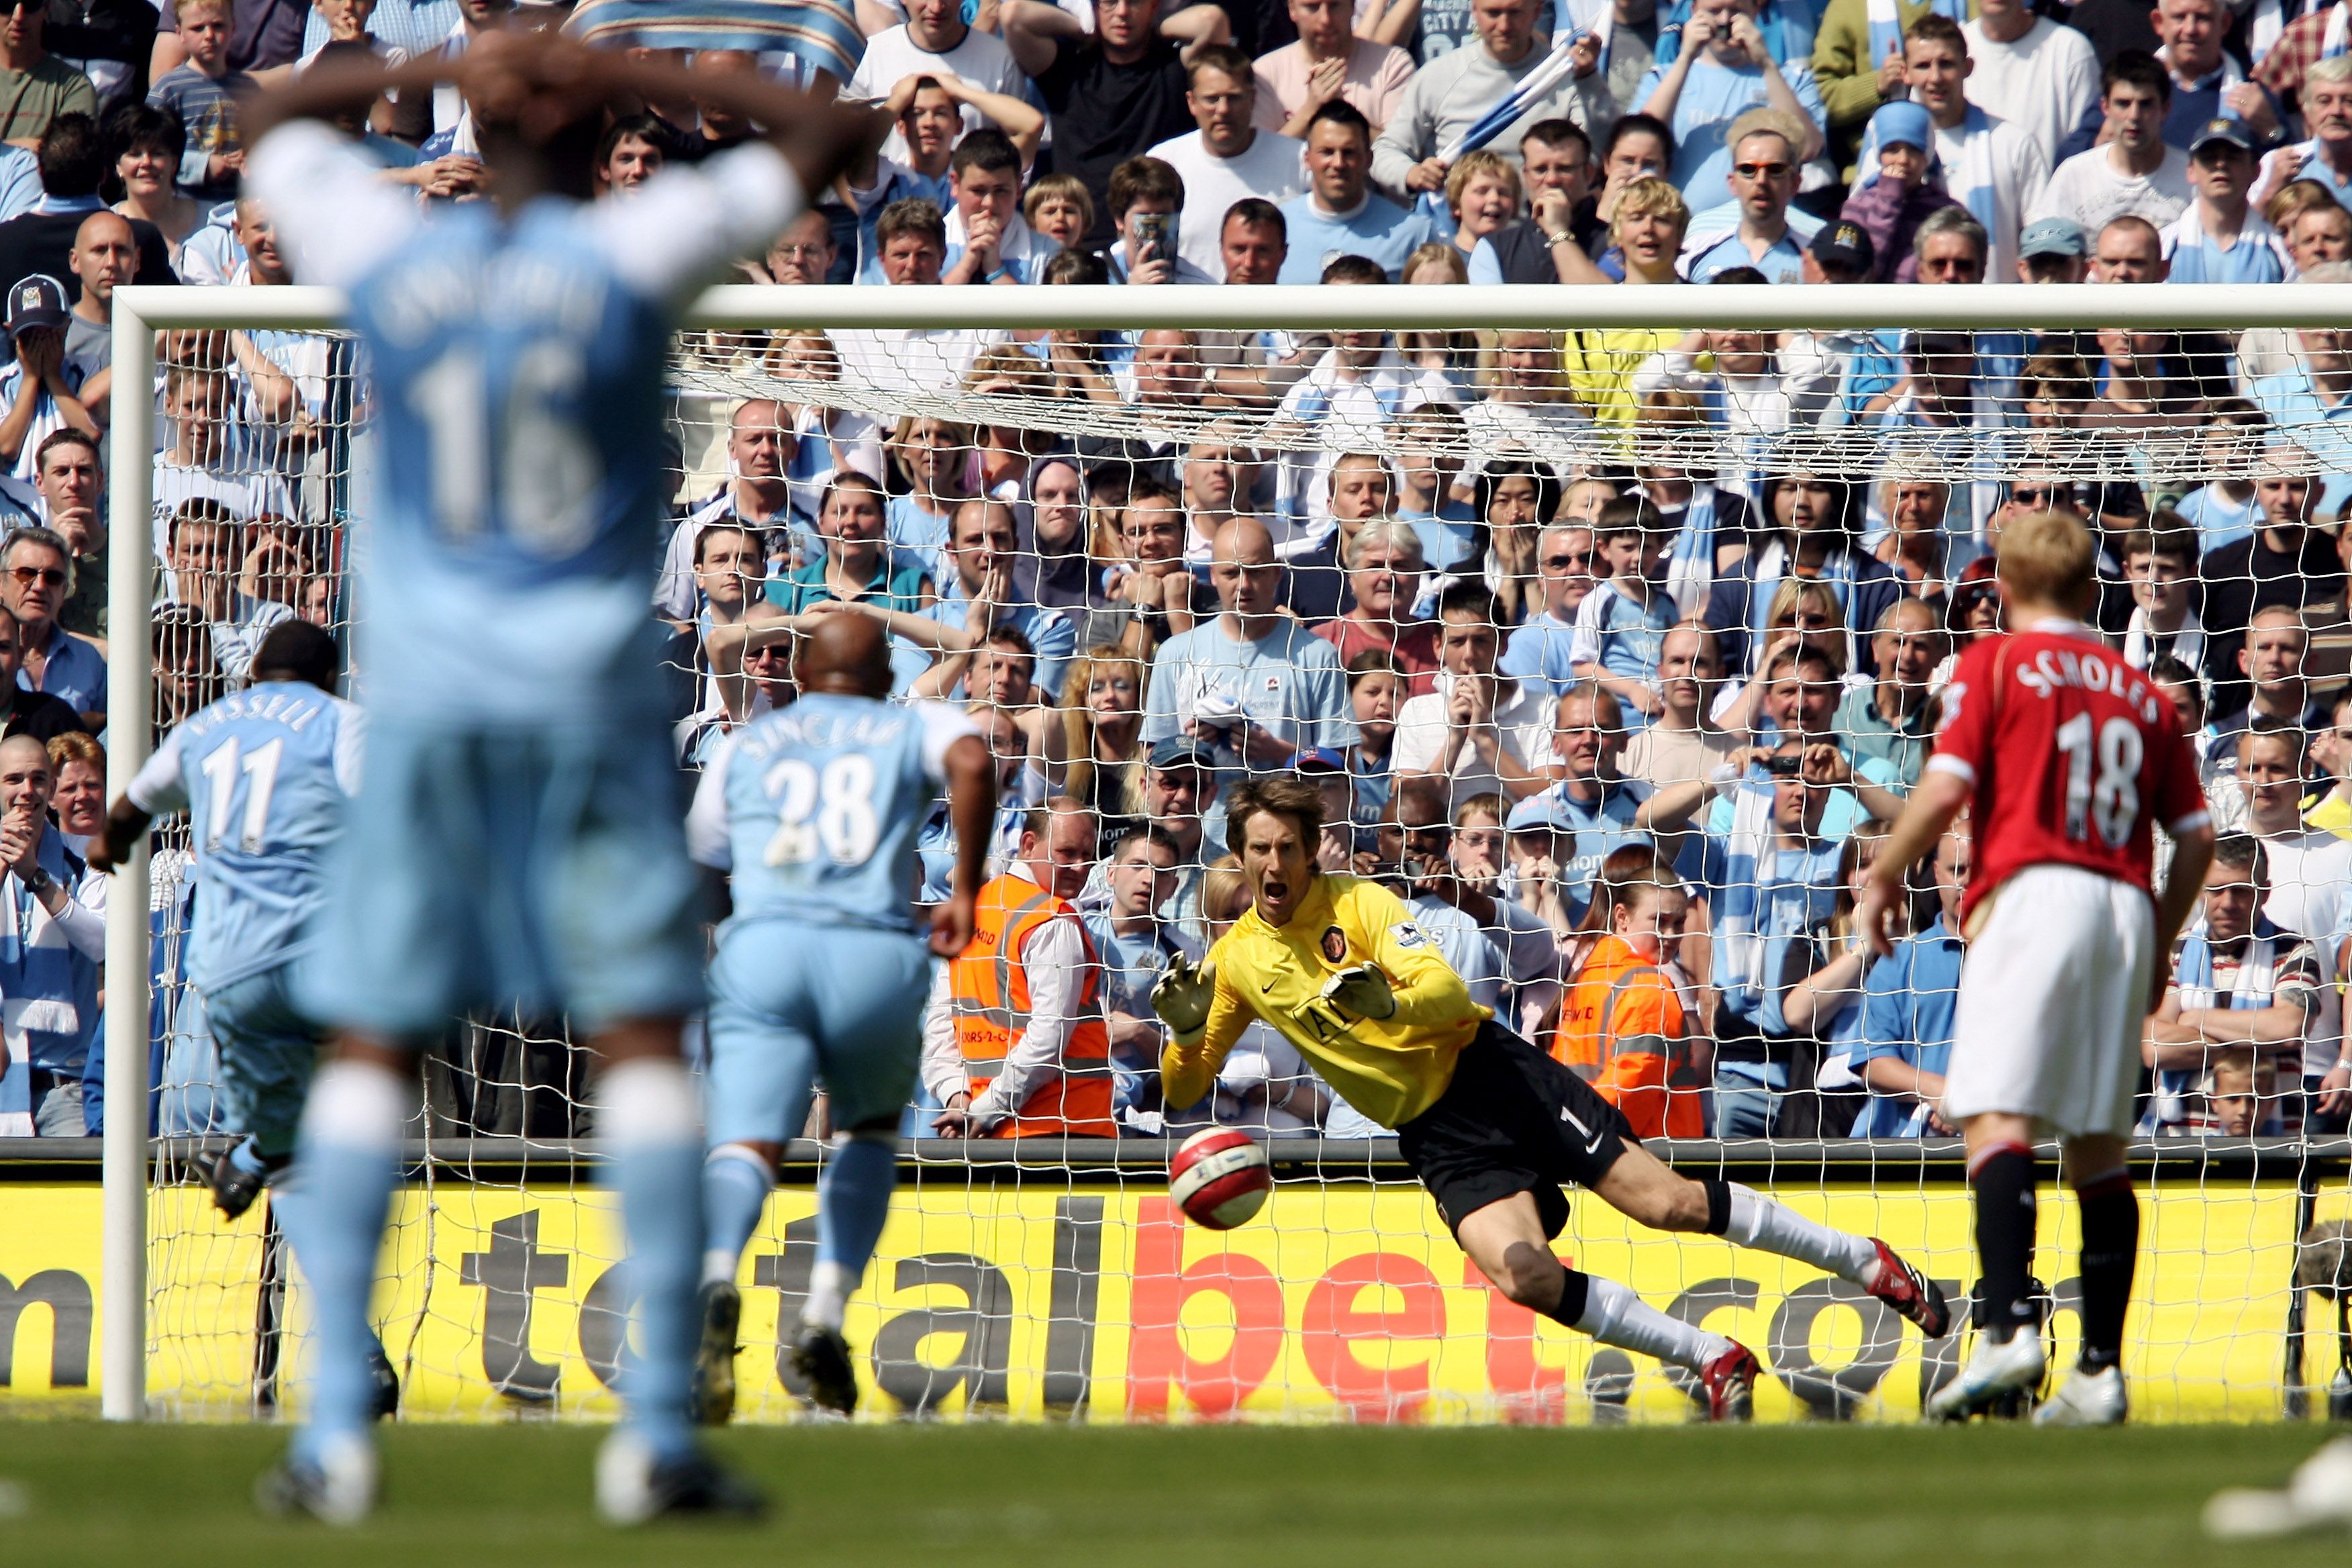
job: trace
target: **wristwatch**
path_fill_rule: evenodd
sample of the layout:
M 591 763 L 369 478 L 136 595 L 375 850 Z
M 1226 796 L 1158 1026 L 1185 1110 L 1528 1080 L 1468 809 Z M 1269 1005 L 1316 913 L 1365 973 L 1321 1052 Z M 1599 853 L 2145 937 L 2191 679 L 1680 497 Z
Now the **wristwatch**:
M 1544 236 L 1549 245 L 1555 246 L 1573 243 L 1574 237 L 1571 231 L 1565 229 L 1556 232 L 1549 232 Z
M 33 875 L 24 880 L 28 891 L 37 897 L 44 893 L 56 884 L 54 877 L 44 868 L 37 867 Z

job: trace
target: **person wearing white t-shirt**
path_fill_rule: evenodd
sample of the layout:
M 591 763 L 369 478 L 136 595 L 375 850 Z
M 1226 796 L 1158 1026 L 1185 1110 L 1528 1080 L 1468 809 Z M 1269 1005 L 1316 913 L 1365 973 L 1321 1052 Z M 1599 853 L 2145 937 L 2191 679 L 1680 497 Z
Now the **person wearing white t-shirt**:
M 964 21 L 959 0 L 908 0 L 906 22 L 871 36 L 858 67 L 840 96 L 845 99 L 881 104 L 902 80 L 927 76 L 957 78 L 982 90 L 1018 98 L 1026 90 L 1027 81 L 1001 37 L 971 27 Z M 901 162 L 909 161 L 903 137 L 895 129 L 883 147 L 884 156 Z M 966 102 L 961 110 L 965 130 L 974 130 L 988 122 L 979 109 Z
M 1305 187 L 1303 141 L 1257 128 L 1255 122 L 1257 85 L 1249 56 L 1232 46 L 1213 45 L 1196 49 L 1188 64 L 1187 106 L 1198 128 L 1192 132 L 1158 143 L 1147 153 L 1175 168 L 1182 180 L 1188 220 L 1178 231 L 1178 256 L 1213 281 L 1223 282 L 1226 274 L 1222 242 L 1224 216 L 1236 202 L 1254 197 L 1279 205 L 1299 195 Z
M 1447 588 L 1439 602 L 1441 670 L 1433 692 L 1409 699 L 1398 711 L 1391 764 L 1399 780 L 1419 775 L 1449 782 L 1448 815 L 1475 795 L 1498 792 L 1511 803 L 1542 792 L 1553 781 L 1542 771 L 1550 756 L 1551 703 L 1549 688 L 1497 674 L 1500 614 L 1493 595 L 1480 584 L 1467 581 Z
M 1977 17 L 1962 28 L 1974 68 L 1969 80 L 1968 98 L 1995 118 L 2016 123 L 2037 142 L 2046 164 L 2053 166 L 2091 142 L 2096 132 L 2100 83 L 2097 55 L 2086 36 L 2071 28 L 2032 15 L 2028 0 L 1979 0 Z
M 2105 69 L 2100 102 L 2105 119 L 2104 142 L 2061 163 L 2030 210 L 2028 221 L 2063 216 L 2095 233 L 2117 217 L 2137 216 L 2160 230 L 2171 225 L 2195 198 L 2189 180 L 2189 155 L 2162 139 L 2172 89 L 2168 72 L 2152 56 L 2126 50 Z
M 2032 134 L 1970 102 L 1969 87 L 1975 68 L 1964 32 L 1948 17 L 1931 10 L 1906 30 L 1904 50 L 1906 88 L 1911 100 L 1927 110 L 1933 127 L 1934 156 L 1948 193 L 1962 204 L 1989 235 L 1989 277 L 2005 280 L 2017 275 L 2019 240 L 2026 210 L 2048 178 L 2051 164 Z M 1864 145 L 1857 172 L 1857 189 L 1879 177 L 1875 143 Z

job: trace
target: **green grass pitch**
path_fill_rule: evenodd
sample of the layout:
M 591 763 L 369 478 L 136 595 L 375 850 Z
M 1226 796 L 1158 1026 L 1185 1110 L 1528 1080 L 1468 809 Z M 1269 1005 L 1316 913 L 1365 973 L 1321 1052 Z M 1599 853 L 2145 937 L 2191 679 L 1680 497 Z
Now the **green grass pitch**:
M 1870 1427 L 1400 1430 L 1319 1428 L 1061 1429 L 951 1425 L 727 1431 L 717 1448 L 771 1489 L 782 1505 L 764 1526 L 607 1531 L 589 1516 L 588 1477 L 595 1428 L 406 1426 L 386 1433 L 387 1502 L 373 1522 L 351 1534 L 258 1520 L 247 1501 L 251 1479 L 283 1443 L 283 1431 L 255 1426 L 120 1427 L 47 1421 L 0 1424 L 0 1560 L 13 1565 L 174 1564 L 524 1568 L 541 1564 L 792 1564 L 951 1563 L 961 1568 L 1084 1563 L 1432 1568 L 1434 1564 L 1806 1565 L 1916 1562 L 2152 1568 L 2176 1563 L 2343 1564 L 2352 1537 L 2221 1549 L 2201 1539 L 2198 1510 L 2217 1485 L 2276 1485 L 2326 1434 L 2317 1426 L 2144 1427 L 2090 1433 Z

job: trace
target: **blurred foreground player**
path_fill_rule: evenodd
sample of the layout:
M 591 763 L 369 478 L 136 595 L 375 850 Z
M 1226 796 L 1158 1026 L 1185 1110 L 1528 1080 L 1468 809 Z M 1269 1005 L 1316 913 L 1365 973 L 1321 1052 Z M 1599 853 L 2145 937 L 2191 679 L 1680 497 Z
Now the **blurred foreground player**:
M 732 909 L 710 963 L 702 1339 L 696 1367 L 696 1413 L 705 1423 L 724 1423 L 733 1410 L 739 1262 L 773 1184 L 783 1144 L 807 1122 L 814 1080 L 821 1075 L 836 1133 L 819 1189 L 817 1252 L 792 1356 L 814 1404 L 846 1415 L 857 1395 L 842 1313 L 879 1239 L 895 1179 L 897 1124 L 914 1088 L 932 953 L 951 959 L 970 944 L 996 802 L 994 766 L 986 742 L 961 710 L 944 703 L 890 704 L 889 637 L 877 618 L 848 614 L 812 617 L 793 664 L 799 700 L 727 735 L 704 770 L 688 823 L 688 850 L 699 863 L 728 873 Z M 958 845 L 950 897 L 929 911 L 928 947 L 911 903 L 922 879 L 916 839 L 943 784 Z
M 310 940 L 310 919 L 323 900 L 327 859 L 344 831 L 361 773 L 363 727 L 359 709 L 335 696 L 341 654 L 331 634 L 305 621 L 286 621 L 270 629 L 255 655 L 249 688 L 211 702 L 172 731 L 115 804 L 87 854 L 92 868 L 111 872 L 159 816 L 186 809 L 192 821 L 197 886 L 188 971 L 218 1049 L 220 1109 L 236 1142 L 217 1158 L 208 1176 L 217 1206 L 232 1219 L 243 1214 L 268 1185 L 287 1234 L 296 1233 L 302 1194 L 289 1168 L 324 1030 L 292 1000 L 292 969 Z M 398 1400 L 397 1378 L 372 1333 L 369 1344 L 373 1412 L 389 1415 Z
M 1638 1223 L 1665 1230 L 1699 1232 L 1812 1264 L 1859 1286 L 1936 1337 L 1946 1331 L 1948 1313 L 1939 1289 L 1882 1242 L 1830 1229 L 1738 1183 L 1681 1177 L 1642 1146 L 1618 1110 L 1571 1069 L 1495 1023 L 1393 893 L 1373 881 L 1317 869 L 1322 795 L 1315 784 L 1293 779 L 1236 785 L 1227 795 L 1230 828 L 1254 901 L 1197 970 L 1179 957 L 1153 990 L 1154 1009 L 1173 1032 L 1160 1062 L 1167 1103 L 1190 1104 L 1206 1095 L 1224 1058 L 1255 1017 L 1287 1037 L 1339 1094 L 1369 1118 L 1397 1130 L 1400 1152 L 1422 1181 L 1465 1251 L 1507 1298 L 1611 1345 L 1654 1356 L 1696 1373 L 1715 1420 L 1748 1419 L 1759 1363 L 1743 1345 L 1654 1309 L 1626 1286 L 1566 1268 L 1549 1247 L 1570 1213 L 1562 1184 L 1574 1181 Z
M 2052 1425 L 2112 1425 L 2128 1410 L 2119 1361 L 2138 1241 L 2138 1211 L 2126 1159 L 2145 1018 L 2163 999 L 2171 946 L 2201 888 L 2215 844 L 2192 756 L 2169 699 L 2084 625 L 2096 594 L 2095 542 L 2079 520 L 2034 512 L 2002 528 L 1997 566 L 2011 633 L 1972 644 L 1946 690 L 1944 722 L 1918 787 L 1874 862 L 1856 918 L 1876 952 L 1890 953 L 1889 927 L 1910 867 L 1930 852 L 1962 808 L 1970 810 L 1977 862 L 1960 914 L 1970 939 L 1959 986 L 1942 1114 L 1963 1129 L 1976 1204 L 1983 1327 L 1967 1366 L 1927 1401 L 1931 1417 L 1960 1420 L 2041 1384 L 2046 1360 L 2029 1284 L 2036 1218 L 2032 1137 L 2054 1129 L 2081 1213 L 2081 1351 L 2076 1373 L 2034 1418 Z M 2161 823 L 2177 846 L 2165 889 L 2151 897 L 2152 825 Z
M 262 1490 L 264 1505 L 349 1522 L 371 1509 L 377 1465 L 364 1425 L 368 1299 L 419 1047 L 471 1007 L 569 1013 L 600 1058 L 595 1124 L 620 1200 L 639 1309 L 639 1352 L 623 1375 L 625 1416 L 596 1463 L 597 1507 L 616 1523 L 675 1512 L 752 1512 L 760 1500 L 698 1453 L 688 1418 L 701 1238 L 699 1106 L 678 1052 L 678 1019 L 701 1003 L 697 878 L 686 858 L 658 668 L 659 630 L 645 611 L 657 559 L 663 372 L 676 311 L 732 258 L 756 250 L 878 135 L 870 112 L 822 103 L 747 75 L 709 79 L 528 31 L 482 33 L 460 58 L 314 70 L 248 106 L 247 188 L 273 216 L 299 281 L 344 287 L 373 363 L 382 458 L 359 585 L 360 656 L 369 678 L 369 764 L 298 994 L 341 1035 L 310 1094 L 297 1158 L 306 1195 L 294 1241 L 315 1297 L 319 1350 L 310 1419 Z M 473 113 L 494 196 L 428 217 L 318 117 L 444 81 L 458 87 Z M 772 135 L 648 181 L 628 205 L 591 203 L 593 157 L 609 102 L 716 93 L 723 108 L 772 128 Z

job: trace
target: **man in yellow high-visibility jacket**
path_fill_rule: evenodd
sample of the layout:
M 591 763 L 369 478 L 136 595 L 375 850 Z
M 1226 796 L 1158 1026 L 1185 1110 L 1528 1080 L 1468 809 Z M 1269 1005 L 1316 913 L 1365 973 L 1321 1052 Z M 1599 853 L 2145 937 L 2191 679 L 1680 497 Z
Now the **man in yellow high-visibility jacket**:
M 1160 1062 L 1167 1103 L 1191 1104 L 1206 1094 L 1223 1058 L 1255 1018 L 1275 1026 L 1360 1112 L 1397 1130 L 1401 1153 L 1426 1186 L 1459 1243 L 1495 1286 L 1513 1300 L 1612 1344 L 1666 1360 L 1697 1373 L 1716 1419 L 1747 1418 L 1759 1363 L 1744 1346 L 1653 1308 L 1625 1286 L 1565 1268 L 1549 1248 L 1569 1216 L 1562 1183 L 1579 1183 L 1634 1220 L 1659 1229 L 1704 1233 L 1811 1263 L 1853 1282 L 1937 1337 L 1949 1326 L 1941 1291 L 1882 1242 L 1830 1229 L 1739 1184 L 1679 1176 L 1636 1141 L 1617 1110 L 1572 1071 L 1494 1022 L 1392 893 L 1372 880 L 1318 872 L 1314 859 L 1323 814 L 1319 791 L 1302 780 L 1240 784 L 1228 793 L 1229 840 L 1238 849 L 1254 902 L 1196 969 L 1179 960 L 1154 988 L 1154 1008 L 1173 1033 Z

